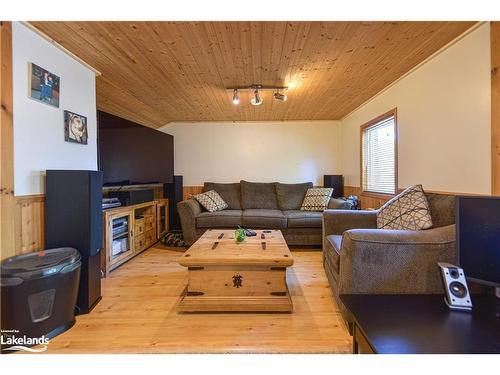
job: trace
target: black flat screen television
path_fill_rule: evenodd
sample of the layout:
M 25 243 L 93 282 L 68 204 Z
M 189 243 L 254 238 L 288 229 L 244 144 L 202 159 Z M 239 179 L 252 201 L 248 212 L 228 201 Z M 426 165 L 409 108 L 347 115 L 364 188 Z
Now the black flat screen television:
M 458 264 L 463 268 L 468 280 L 486 285 L 500 287 L 500 197 L 483 197 L 457 196 L 456 216 Z
M 98 136 L 99 150 L 99 168 L 103 173 L 103 186 L 116 186 L 172 182 L 174 169 L 173 136 L 98 110 L 99 132 Z

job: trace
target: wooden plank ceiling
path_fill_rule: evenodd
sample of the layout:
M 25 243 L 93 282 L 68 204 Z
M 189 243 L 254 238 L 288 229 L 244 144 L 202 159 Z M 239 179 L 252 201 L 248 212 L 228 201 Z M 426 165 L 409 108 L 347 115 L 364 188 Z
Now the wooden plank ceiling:
M 472 26 L 475 22 L 30 22 L 37 28 L 100 71 L 102 75 L 97 78 L 97 105 L 99 109 L 151 127 L 158 127 L 173 121 L 256 121 L 340 119 Z M 251 93 L 242 93 L 239 106 L 231 104 L 231 93 L 224 88 L 253 84 L 289 86 L 287 102 L 272 100 L 272 92 L 263 92 L 264 103 L 256 108 L 248 103 Z

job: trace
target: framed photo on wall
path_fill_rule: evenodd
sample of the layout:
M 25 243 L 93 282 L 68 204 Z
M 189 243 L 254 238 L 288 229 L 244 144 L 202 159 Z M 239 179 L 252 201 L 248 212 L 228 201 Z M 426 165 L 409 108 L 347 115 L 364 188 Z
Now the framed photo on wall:
M 29 63 L 29 97 L 52 106 L 59 108 L 60 78 L 60 77 L 33 63 Z
M 70 142 L 82 144 L 86 145 L 88 141 L 87 118 L 84 116 L 65 110 L 64 113 L 64 125 L 65 141 Z

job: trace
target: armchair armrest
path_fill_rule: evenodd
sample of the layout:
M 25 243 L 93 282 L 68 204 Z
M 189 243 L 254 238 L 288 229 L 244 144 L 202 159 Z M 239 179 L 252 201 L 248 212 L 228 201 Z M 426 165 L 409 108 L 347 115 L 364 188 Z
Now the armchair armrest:
M 425 294 L 442 293 L 442 286 L 438 269 L 437 262 L 455 263 L 455 225 L 451 225 L 422 231 L 357 229 L 346 231 L 343 236 L 340 258 L 340 271 L 339 294 Z
M 182 201 L 177 204 L 178 212 L 180 219 L 185 243 L 189 245 L 195 242 L 197 238 L 196 229 L 196 218 L 201 212 L 201 207 L 199 203 L 194 199 L 188 199 L 183 201 Z
M 334 234 L 337 235 L 342 235 L 347 230 L 361 228 L 377 228 L 377 211 L 361 210 L 340 210 L 328 209 L 323 212 L 323 237 Z

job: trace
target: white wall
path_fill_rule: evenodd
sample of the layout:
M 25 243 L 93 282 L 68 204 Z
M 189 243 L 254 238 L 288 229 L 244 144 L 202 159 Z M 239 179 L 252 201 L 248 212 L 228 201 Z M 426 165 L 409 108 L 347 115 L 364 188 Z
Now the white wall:
M 13 84 L 14 158 L 14 185 L 15 195 L 44 194 L 44 177 L 46 169 L 79 169 L 96 170 L 97 166 L 95 74 L 90 70 L 18 22 L 13 22 Z M 28 87 L 28 62 L 34 63 L 59 76 L 61 80 L 59 109 L 29 98 Z M 64 109 L 87 116 L 88 134 L 88 145 L 81 145 L 64 141 Z
M 360 125 L 392 109 L 397 107 L 399 139 L 398 149 L 399 153 L 398 163 L 399 187 L 403 188 L 421 182 L 429 190 L 487 194 L 491 192 L 491 173 L 490 66 L 490 35 L 489 24 L 484 24 L 416 70 L 342 120 L 342 169 L 348 186 L 359 186 L 360 159 L 359 145 Z
M 249 122 L 233 123 L 229 122 L 183 123 L 171 123 L 159 129 L 174 136 L 174 164 L 175 174 L 184 175 L 184 185 L 189 186 L 203 185 L 204 181 L 227 182 L 237 182 L 242 180 L 269 182 L 275 181 L 289 183 L 311 181 L 318 185 L 322 185 L 323 174 L 334 174 L 340 172 L 340 123 L 336 121 L 290 121 L 286 122 Z

